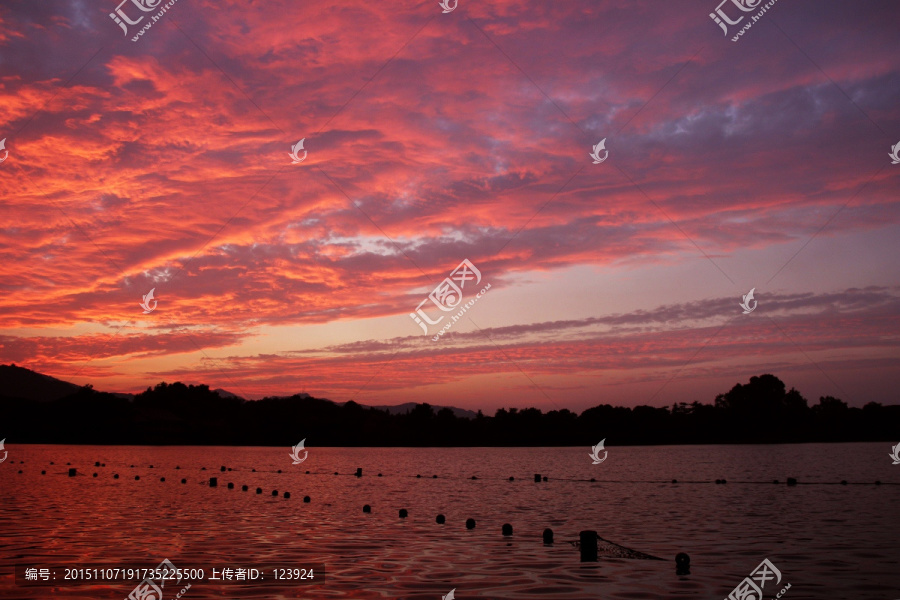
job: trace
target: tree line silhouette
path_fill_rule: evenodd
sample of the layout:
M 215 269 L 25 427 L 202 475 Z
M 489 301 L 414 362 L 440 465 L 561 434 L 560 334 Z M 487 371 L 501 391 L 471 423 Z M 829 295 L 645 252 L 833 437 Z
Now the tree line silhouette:
M 425 402 L 400 415 L 350 402 L 341 405 L 303 395 L 247 401 L 236 397 L 222 397 L 207 386 L 161 383 L 129 399 L 83 387 L 59 400 L 43 401 L 6 397 L 1 400 L 5 437 L 18 443 L 174 445 L 233 445 L 290 446 L 305 438 L 310 446 L 543 446 L 592 445 L 605 438 L 608 444 L 623 445 L 889 441 L 900 436 L 900 405 L 866 404 L 862 409 L 849 407 L 844 401 L 828 395 L 811 407 L 801 394 L 771 374 L 757 376 L 716 397 L 713 404 L 681 403 L 668 407 L 637 406 L 633 408 L 599 405 L 577 414 L 566 409 L 544 412 L 535 408 L 497 410 L 493 416 L 457 417 L 449 407 L 437 411 Z

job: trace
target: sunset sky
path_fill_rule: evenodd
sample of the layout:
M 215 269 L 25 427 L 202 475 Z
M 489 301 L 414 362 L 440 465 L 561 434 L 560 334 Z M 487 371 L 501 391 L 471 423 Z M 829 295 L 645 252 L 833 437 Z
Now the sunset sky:
M 0 5 L 0 136 L 9 155 L 0 166 L 0 360 L 104 391 L 136 392 L 161 381 L 210 384 L 248 398 L 304 392 L 338 401 L 384 404 L 418 401 L 492 411 L 501 406 L 583 409 L 601 403 L 628 405 L 705 401 L 754 375 L 772 372 L 812 401 L 833 395 L 853 405 L 900 402 L 900 168 L 888 155 L 900 139 L 900 5 L 890 0 L 850 3 L 780 0 L 735 43 L 709 18 L 719 1 L 462 0 L 446 15 L 437 2 L 178 1 L 134 43 L 130 40 L 151 18 L 129 1 L 121 8 L 133 21 L 127 37 L 110 16 L 120 0 L 11 0 Z M 490 288 L 438 342 L 423 332 L 409 315 L 466 258 Z M 738 304 L 753 287 L 758 306 L 746 316 Z M 596 165 L 588 153 L 604 138 L 608 159 Z M 307 158 L 294 165 L 288 152 L 303 137 Z M 151 288 L 159 305 L 147 315 L 138 304 Z M 428 301 L 423 307 L 433 319 L 443 313 Z

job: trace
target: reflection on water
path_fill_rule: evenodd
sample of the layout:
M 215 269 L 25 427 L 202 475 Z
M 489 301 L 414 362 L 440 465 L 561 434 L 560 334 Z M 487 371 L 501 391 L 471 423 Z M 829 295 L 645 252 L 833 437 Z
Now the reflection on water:
M 422 449 L 316 448 L 309 436 L 307 461 L 293 466 L 289 448 L 17 446 L 7 443 L 9 458 L 0 468 L 0 598 L 125 598 L 137 581 L 50 588 L 15 585 L 12 576 L 13 564 L 128 565 L 153 567 L 166 557 L 179 567 L 317 568 L 315 580 L 288 586 L 194 583 L 184 599 L 239 598 L 416 598 L 436 600 L 456 587 L 455 598 L 626 599 L 723 598 L 766 557 L 792 585 L 785 599 L 900 598 L 900 553 L 896 539 L 900 473 L 887 456 L 888 444 L 741 446 L 617 447 L 607 439 L 608 461 L 592 466 L 588 448 Z M 598 563 L 581 563 L 573 543 L 586 528 L 622 546 L 667 559 L 654 561 L 602 556 Z M 674 558 L 679 551 L 691 555 L 691 576 L 676 576 Z M 540 536 L 547 526 L 555 531 L 555 544 L 545 547 Z M 513 536 L 500 535 L 504 522 L 513 525 Z M 786 477 L 796 477 L 801 485 L 786 487 Z M 219 479 L 216 489 L 205 485 L 211 475 Z M 81 475 L 67 478 L 67 462 Z M 534 483 L 535 472 L 549 477 L 547 482 Z M 466 518 L 476 519 L 476 529 L 466 530 Z M 434 522 L 438 513 L 447 516 L 443 526 Z M 401 507 L 409 511 L 408 519 L 397 518 Z M 852 485 L 879 480 L 885 485 Z

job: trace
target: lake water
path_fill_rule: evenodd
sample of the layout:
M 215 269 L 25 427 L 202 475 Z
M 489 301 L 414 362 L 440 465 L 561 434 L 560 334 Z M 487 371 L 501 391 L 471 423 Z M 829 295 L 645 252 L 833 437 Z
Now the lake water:
M 288 448 L 54 446 L 7 445 L 9 457 L 0 467 L 0 599 L 53 598 L 126 598 L 138 580 L 64 586 L 60 571 L 53 587 L 14 581 L 13 565 L 68 567 L 125 566 L 155 568 L 165 557 L 180 568 L 256 568 L 263 571 L 266 583 L 194 582 L 183 599 L 256 598 L 440 599 L 454 588 L 456 599 L 653 599 L 692 598 L 722 600 L 766 558 L 782 572 L 782 584 L 763 588 L 768 600 L 790 582 L 784 599 L 900 599 L 900 468 L 889 459 L 890 443 L 741 446 L 608 447 L 608 460 L 593 466 L 586 448 L 310 448 L 306 462 L 292 466 Z M 574 542 L 582 530 L 596 530 L 604 539 L 666 560 L 660 561 L 619 558 L 602 551 L 599 562 L 581 563 Z M 272 584 L 272 568 L 314 568 L 314 580 L 284 585 Z M 691 556 L 691 575 L 676 575 L 674 556 L 681 551 Z M 555 533 L 555 544 L 543 545 L 540 533 L 549 526 Z M 163 589 L 168 600 L 182 589 L 172 582 Z M 500 535 L 504 522 L 513 525 L 513 536 Z M 67 477 L 68 462 L 80 472 L 77 477 Z M 535 472 L 549 477 L 549 482 L 534 483 Z M 466 530 L 466 518 L 476 519 L 476 529 Z M 785 486 L 786 478 L 797 477 L 799 486 Z M 206 485 L 211 476 L 218 477 L 218 488 Z M 434 522 L 438 513 L 446 515 L 445 525 Z M 408 519 L 398 518 L 400 508 L 408 509 Z

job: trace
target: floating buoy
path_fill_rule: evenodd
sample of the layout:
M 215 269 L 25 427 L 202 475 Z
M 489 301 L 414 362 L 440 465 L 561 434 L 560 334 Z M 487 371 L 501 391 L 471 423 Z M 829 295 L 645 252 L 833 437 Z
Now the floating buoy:
M 334 472 L 335 477 L 336 476 L 340 474 L 338 472 Z
M 596 479 L 594 478 L 592 478 L 591 477 L 590 482 L 596 482 Z
M 304 496 L 303 501 L 305 503 L 310 503 L 311 501 L 311 500 L 310 496 Z
M 543 479 L 544 482 L 548 482 L 548 477 L 546 476 L 544 476 Z
M 357 467 L 355 476 L 358 477 L 362 477 L 362 468 L 358 468 Z
M 176 470 L 180 470 L 180 466 L 176 466 L 175 468 Z
M 281 474 L 279 473 L 282 473 L 282 471 L 283 470 L 279 469 L 278 468 L 277 473 Z
M 504 523 L 501 530 L 503 536 L 509 536 L 513 535 L 513 529 L 511 525 L 512 524 Z
M 549 528 L 545 528 L 542 534 L 543 544 L 553 544 L 554 539 L 554 535 L 553 530 Z
M 206 470 L 206 467 L 201 467 L 201 470 Z
M 229 490 L 230 489 L 234 489 L 234 484 L 233 482 L 229 482 L 227 486 Z
M 772 483 L 774 484 L 778 484 L 780 483 L 778 479 L 774 479 Z
M 256 469 L 254 468 L 250 470 L 252 471 L 250 472 L 256 472 Z
M 471 478 L 472 480 L 476 480 L 478 479 L 476 475 L 475 477 L 474 474 Z
M 421 476 L 422 475 L 418 474 L 417 473 L 416 478 L 421 478 Z
M 290 492 L 284 492 L 283 497 L 283 498 L 288 499 L 292 496 L 291 495 Z
M 246 485 L 242 485 L 242 492 L 243 490 L 245 492 L 249 490 L 249 487 Z
M 182 484 L 186 484 L 187 482 L 187 480 L 183 478 L 181 481 Z
M 304 473 L 309 474 L 310 474 L 310 471 L 308 470 Z
M 841 485 L 848 485 L 848 482 L 845 480 L 840 481 Z
M 468 518 L 465 523 L 467 530 L 471 530 L 475 528 L 476 524 L 475 520 L 472 518 Z
M 105 463 L 101 463 L 101 466 L 104 467 L 107 465 Z
M 363 510 L 364 513 L 371 513 L 371 506 L 367 504 L 365 505 L 364 505 L 362 510 Z
M 221 466 L 220 469 L 221 472 L 225 472 L 226 471 L 226 467 L 225 466 Z
M 382 473 L 378 473 L 377 477 L 378 475 L 378 477 L 382 477 Z
M 152 469 L 153 467 L 153 465 L 149 465 L 149 468 Z
M 113 478 L 115 479 L 119 479 L 119 475 L 118 474 L 114 474 Z
M 161 477 L 160 480 L 160 482 L 164 482 L 166 481 L 165 477 Z
M 436 523 L 439 524 L 444 524 L 446 520 L 444 515 L 439 513 L 436 517 Z
M 516 479 L 512 476 L 511 476 L 507 479 L 510 481 L 514 481 Z
M 52 465 L 56 464 L 52 461 L 51 460 L 49 464 Z
M 672 484 L 676 484 L 678 483 L 677 479 L 672 479 L 671 482 Z
M 230 472 L 231 470 L 232 472 L 232 467 L 231 469 L 230 467 L 226 470 Z
M 883 483 L 879 480 L 874 481 L 875 485 L 880 485 Z
M 787 485 L 789 486 L 793 486 L 797 485 L 797 479 L 792 477 L 789 477 L 787 480 Z
M 95 467 L 99 467 L 100 466 L 100 462 L 98 461 L 96 462 L 95 463 Z
M 596 531 L 590 530 L 585 530 L 580 532 L 580 541 L 579 545 L 581 562 L 593 562 L 597 561 L 598 555 L 598 546 L 597 542 L 598 536 Z
M 437 479 L 439 477 L 436 474 L 432 476 L 433 479 Z
M 408 517 L 408 513 L 407 509 L 400 509 L 399 512 L 399 518 L 403 519 Z
M 277 490 L 273 490 L 271 495 L 273 496 L 273 497 L 278 495 L 278 491 Z
M 42 475 L 45 475 L 46 473 L 45 469 L 44 471 L 43 469 L 41 472 Z
M 75 468 L 72 468 L 68 469 L 68 476 L 71 477 L 75 477 L 77 473 L 77 469 Z
M 686 575 L 690 574 L 690 558 L 688 554 L 682 552 L 677 554 L 675 558 L 676 566 L 676 575 Z
M 541 482 L 541 475 L 539 474 L 534 474 L 534 482 L 538 483 Z
M 97 476 L 98 478 L 98 474 L 96 472 L 94 473 L 93 473 L 92 477 L 96 478 Z
M 259 488 L 259 486 L 256 490 L 256 494 L 262 494 L 262 488 Z
M 136 480 L 140 480 L 140 476 L 139 475 L 135 475 L 134 479 Z
M 209 480 L 209 487 L 217 487 L 217 478 L 215 477 L 211 477 Z

